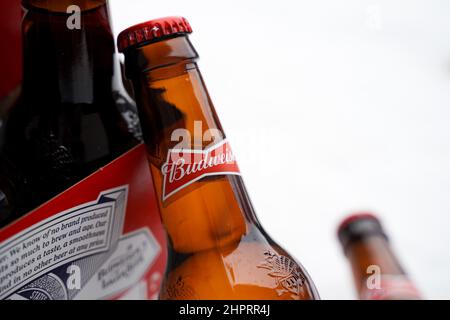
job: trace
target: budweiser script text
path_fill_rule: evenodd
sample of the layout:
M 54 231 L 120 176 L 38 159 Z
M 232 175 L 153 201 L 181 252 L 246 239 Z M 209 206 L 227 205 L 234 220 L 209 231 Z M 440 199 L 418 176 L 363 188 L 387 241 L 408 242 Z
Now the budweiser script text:
M 163 189 L 163 201 L 172 195 L 191 184 L 207 176 L 220 175 L 238 175 L 240 174 L 235 157 L 226 138 L 219 143 L 205 150 L 172 149 L 168 151 L 167 162 L 163 165 L 161 170 L 164 178 Z

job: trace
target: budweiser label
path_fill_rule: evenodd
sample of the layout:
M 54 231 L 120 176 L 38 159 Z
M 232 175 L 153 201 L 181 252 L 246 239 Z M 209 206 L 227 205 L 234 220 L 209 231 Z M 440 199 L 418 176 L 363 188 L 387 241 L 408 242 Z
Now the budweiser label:
M 161 170 L 163 177 L 163 188 L 162 197 L 164 201 L 179 191 L 195 182 L 200 180 L 205 177 L 223 175 L 240 175 L 239 169 L 234 155 L 228 141 L 225 139 L 220 142 L 204 150 L 180 149 L 169 149 L 167 157 L 167 162 L 162 166 Z
M 165 262 L 163 231 L 160 225 L 155 195 L 153 190 L 144 146 L 140 145 L 92 175 L 10 225 L 0 230 L 0 299 L 23 300 L 123 299 L 153 299 L 158 293 Z

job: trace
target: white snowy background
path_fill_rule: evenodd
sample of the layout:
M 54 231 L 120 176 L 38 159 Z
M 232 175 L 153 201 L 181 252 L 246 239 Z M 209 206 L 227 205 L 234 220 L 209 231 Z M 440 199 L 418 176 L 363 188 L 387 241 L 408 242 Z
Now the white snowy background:
M 378 213 L 391 237 L 394 249 L 426 298 L 450 298 L 450 2 L 446 0 L 279 0 L 275 1 L 263 0 L 190 1 L 110 0 L 116 34 L 132 24 L 164 16 L 181 15 L 187 17 L 194 29 L 191 39 L 201 56 L 200 66 L 219 115 L 236 154 L 249 191 L 261 221 L 269 233 L 303 263 L 311 275 L 323 299 L 354 299 L 355 295 L 350 271 L 336 238 L 336 226 L 345 215 L 356 210 L 371 210 Z

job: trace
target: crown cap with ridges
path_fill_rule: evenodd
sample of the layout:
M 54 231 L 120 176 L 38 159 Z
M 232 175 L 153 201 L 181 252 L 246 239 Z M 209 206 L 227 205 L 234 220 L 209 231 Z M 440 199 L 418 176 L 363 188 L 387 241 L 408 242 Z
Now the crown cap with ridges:
M 120 53 L 132 46 L 136 46 L 142 43 L 161 40 L 171 35 L 192 33 L 192 29 L 188 21 L 182 17 L 166 17 L 148 21 L 128 28 L 121 32 L 118 37 L 118 49 Z

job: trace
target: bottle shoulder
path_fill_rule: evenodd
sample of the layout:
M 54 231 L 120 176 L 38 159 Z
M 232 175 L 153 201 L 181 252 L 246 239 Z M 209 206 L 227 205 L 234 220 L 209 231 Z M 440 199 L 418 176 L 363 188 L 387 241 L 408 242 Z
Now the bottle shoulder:
M 163 288 L 162 299 L 274 299 L 293 300 L 314 299 L 318 298 L 317 292 L 312 282 L 303 267 L 296 262 L 291 256 L 285 255 L 283 250 L 264 242 L 252 240 L 253 241 L 242 241 L 234 245 L 223 248 L 216 248 L 191 255 L 175 268 L 171 269 L 170 264 Z

